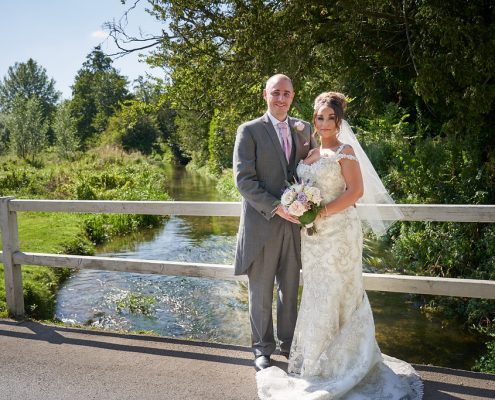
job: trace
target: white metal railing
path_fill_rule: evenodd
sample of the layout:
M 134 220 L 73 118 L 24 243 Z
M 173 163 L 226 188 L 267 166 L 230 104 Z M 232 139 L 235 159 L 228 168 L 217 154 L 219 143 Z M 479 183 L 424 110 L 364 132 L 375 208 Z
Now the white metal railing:
M 27 211 L 44 212 L 108 213 L 163 215 L 224 216 L 239 216 L 241 209 L 239 202 L 191 202 L 113 201 L 37 200 L 23 200 L 10 197 L 0 197 L 0 221 L 2 233 L 3 250 L 0 254 L 0 260 L 4 265 L 6 297 L 9 313 L 19 318 L 24 315 L 24 305 L 22 285 L 21 265 L 31 265 L 57 267 L 67 267 L 75 269 L 92 269 L 170 275 L 178 275 L 233 280 L 246 280 L 246 276 L 235 276 L 231 265 L 180 262 L 81 256 L 23 252 L 19 249 L 17 212 Z M 368 290 L 495 299 L 495 281 L 382 274 L 372 274 L 364 273 L 365 288 Z M 403 221 L 495 222 L 495 205 L 422 205 L 399 205 L 404 215 Z M 358 205 L 358 213 L 367 206 Z M 386 211 L 389 206 L 379 206 Z

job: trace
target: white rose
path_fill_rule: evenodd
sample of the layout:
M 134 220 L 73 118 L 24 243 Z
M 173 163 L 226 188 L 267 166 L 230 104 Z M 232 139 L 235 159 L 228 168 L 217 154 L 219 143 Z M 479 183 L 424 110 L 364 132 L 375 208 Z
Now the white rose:
M 300 121 L 296 121 L 294 125 L 294 128 L 298 131 L 300 132 L 304 130 L 304 123 Z
M 281 204 L 287 207 L 288 206 L 293 202 L 296 197 L 296 193 L 294 191 L 290 190 L 286 190 L 283 194 L 281 198 Z
M 305 187 L 304 191 L 309 201 L 313 202 L 311 203 L 319 204 L 322 200 L 321 196 L 320 191 L 318 188 L 314 187 Z

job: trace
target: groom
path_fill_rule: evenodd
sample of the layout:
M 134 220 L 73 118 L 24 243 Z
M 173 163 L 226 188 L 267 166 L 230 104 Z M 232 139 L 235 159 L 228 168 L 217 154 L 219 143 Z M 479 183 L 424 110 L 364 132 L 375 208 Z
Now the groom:
M 297 220 L 288 214 L 283 207 L 274 204 L 281 196 L 287 181 L 292 183 L 296 175 L 296 168 L 299 161 L 304 158 L 315 145 L 309 124 L 287 116 L 294 96 L 294 91 L 290 78 L 279 73 L 268 79 L 263 94 L 268 110 L 262 117 L 242 124 L 237 131 L 233 160 L 234 177 L 236 185 L 243 198 L 235 261 L 235 275 L 247 274 L 249 282 L 249 308 L 252 336 L 252 346 L 255 357 L 254 365 L 257 370 L 270 367 L 270 356 L 276 349 L 272 318 L 272 311 L 274 279 L 277 283 L 277 335 L 280 342 L 280 352 L 288 358 L 297 316 L 297 298 L 301 263 L 300 256 L 300 230 Z

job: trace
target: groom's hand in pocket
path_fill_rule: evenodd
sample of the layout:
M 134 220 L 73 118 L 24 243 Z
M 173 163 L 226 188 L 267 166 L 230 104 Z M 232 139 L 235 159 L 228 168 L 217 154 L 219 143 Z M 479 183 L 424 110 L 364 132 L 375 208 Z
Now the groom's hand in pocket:
M 274 214 L 275 214 L 288 221 L 297 224 L 299 224 L 299 221 L 294 217 L 288 213 L 282 205 L 278 205 L 278 206 L 275 210 Z

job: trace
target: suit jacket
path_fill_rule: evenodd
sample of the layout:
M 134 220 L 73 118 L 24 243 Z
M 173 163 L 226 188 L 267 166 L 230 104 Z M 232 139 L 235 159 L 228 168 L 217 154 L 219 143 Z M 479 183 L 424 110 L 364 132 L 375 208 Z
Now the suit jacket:
M 298 120 L 290 117 L 288 118 L 292 139 L 291 159 L 288 163 L 283 152 L 277 133 L 267 114 L 260 118 L 244 123 L 238 128 L 234 147 L 233 170 L 235 183 L 242 196 L 242 210 L 237 242 L 235 262 L 235 275 L 245 274 L 253 261 L 265 245 L 269 245 L 273 224 L 290 224 L 297 246 L 296 250 L 300 256 L 300 227 L 285 220 L 276 215 L 272 217 L 272 212 L 276 207 L 275 202 L 279 200 L 286 186 L 286 182 L 292 182 L 296 175 L 297 164 L 308 155 L 309 150 L 315 147 L 316 143 L 311 133 L 311 127 L 308 123 L 303 121 L 304 127 L 303 131 L 297 131 L 293 126 Z

